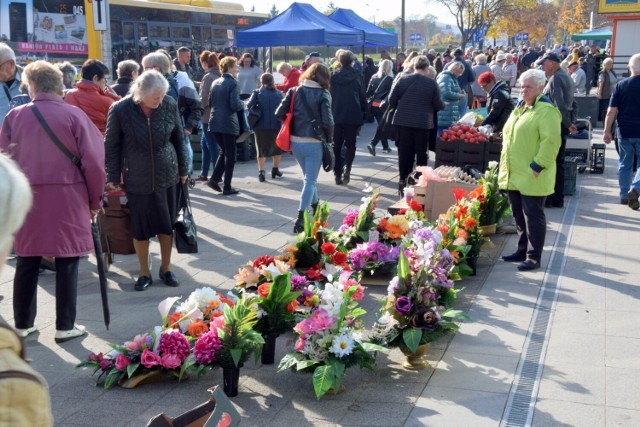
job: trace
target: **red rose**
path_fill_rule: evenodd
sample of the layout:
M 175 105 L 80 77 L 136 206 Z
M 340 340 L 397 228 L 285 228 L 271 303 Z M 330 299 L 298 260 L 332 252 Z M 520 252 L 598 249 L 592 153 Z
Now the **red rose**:
M 337 265 L 341 265 L 345 264 L 347 260 L 347 256 L 345 253 L 341 252 L 337 252 L 333 255 L 332 260 L 332 262 Z
M 326 242 L 321 245 L 321 250 L 323 254 L 327 255 L 331 255 L 335 253 L 336 249 L 335 245 L 329 242 Z
M 259 286 L 258 287 L 258 292 L 259 296 L 263 298 L 267 298 L 269 295 L 270 290 L 271 286 L 271 283 L 264 283 Z
M 414 211 L 419 212 L 423 211 L 423 208 L 421 204 L 414 199 L 411 199 L 409 203 L 410 208 Z

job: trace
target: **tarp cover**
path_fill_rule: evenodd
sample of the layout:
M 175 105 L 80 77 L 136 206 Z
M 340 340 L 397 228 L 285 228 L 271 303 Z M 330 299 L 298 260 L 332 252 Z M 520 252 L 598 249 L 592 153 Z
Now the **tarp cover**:
M 367 21 L 355 13 L 353 10 L 349 9 L 337 8 L 329 17 L 330 19 L 352 28 L 364 31 L 365 42 L 365 46 L 383 46 L 396 47 L 398 43 L 398 38 L 397 34 L 389 32 Z
M 293 3 L 288 9 L 272 19 L 256 27 L 236 32 L 236 43 L 238 47 L 301 46 L 358 46 L 363 44 L 364 40 L 363 31 L 354 29 L 341 24 L 329 18 L 318 11 L 309 4 L 303 3 Z
M 589 30 L 582 33 L 573 34 L 571 38 L 576 41 L 585 40 L 611 40 L 612 36 L 612 30 L 608 27 L 598 28 L 600 29 Z

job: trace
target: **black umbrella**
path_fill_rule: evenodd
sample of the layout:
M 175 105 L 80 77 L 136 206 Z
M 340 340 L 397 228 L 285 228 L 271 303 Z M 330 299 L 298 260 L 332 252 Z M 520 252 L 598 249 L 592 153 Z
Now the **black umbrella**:
M 100 288 L 103 311 L 104 322 L 107 330 L 109 329 L 110 315 L 107 290 L 108 285 L 106 275 L 105 263 L 101 243 L 99 226 L 95 218 L 92 221 L 92 234 L 94 245 L 100 284 Z

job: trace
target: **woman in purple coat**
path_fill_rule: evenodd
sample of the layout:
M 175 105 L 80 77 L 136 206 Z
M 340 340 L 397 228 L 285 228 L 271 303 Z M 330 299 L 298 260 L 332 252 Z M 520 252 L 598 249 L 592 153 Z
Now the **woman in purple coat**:
M 81 163 L 79 168 L 57 147 L 37 120 L 31 103 L 9 111 L 0 129 L 0 149 L 14 159 L 28 178 L 33 194 L 33 206 L 15 239 L 15 252 L 18 258 L 14 280 L 13 302 L 15 326 L 23 337 L 35 332 L 36 298 L 40 261 L 43 256 L 55 257 L 56 269 L 56 342 L 63 342 L 86 334 L 83 327 L 75 324 L 79 257 L 92 253 L 93 248 L 90 220 L 100 209 L 105 180 L 103 138 L 98 129 L 80 109 L 64 103 L 62 97 L 64 89 L 61 72 L 54 66 L 44 61 L 36 61 L 25 67 L 24 74 L 33 103 L 58 139 Z

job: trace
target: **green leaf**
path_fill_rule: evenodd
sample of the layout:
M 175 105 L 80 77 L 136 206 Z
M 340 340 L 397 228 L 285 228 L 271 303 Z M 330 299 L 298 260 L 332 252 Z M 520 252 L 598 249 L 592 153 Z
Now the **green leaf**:
M 412 352 L 415 352 L 420 344 L 421 339 L 422 335 L 422 330 L 409 327 L 403 330 L 403 340 L 408 349 Z
M 409 265 L 408 260 L 403 250 L 400 253 L 398 265 L 398 277 L 402 279 L 405 279 L 409 277 L 410 273 Z
M 140 365 L 139 361 L 138 363 L 133 363 L 127 366 L 127 377 L 130 378 L 131 378 Z
M 238 367 L 241 359 L 242 358 L 243 350 L 241 349 L 230 349 L 230 353 L 234 363 L 235 367 Z
M 110 388 L 122 377 L 123 373 L 115 369 L 112 369 L 107 375 L 105 379 L 104 385 L 104 389 L 108 389 Z
M 471 319 L 464 311 L 460 310 L 449 309 L 442 313 L 442 317 L 444 318 L 453 319 L 457 319 L 461 320 L 470 321 Z
M 351 311 L 351 317 L 354 319 L 365 314 L 366 314 L 366 310 L 360 307 L 358 307 Z
M 180 381 L 183 378 L 186 371 L 192 369 L 190 368 L 196 364 L 195 360 L 195 356 L 191 353 L 185 360 L 183 363 L 179 372 L 179 377 Z
M 374 343 L 368 342 L 365 342 L 361 343 L 361 345 L 364 351 L 369 352 L 369 353 L 379 351 L 385 351 L 389 350 L 385 347 Z
M 336 370 L 334 366 L 329 365 L 325 365 L 319 367 L 315 369 L 313 376 L 313 382 L 314 390 L 318 400 L 333 386 L 336 376 Z
M 299 360 L 296 365 L 296 370 L 300 371 L 317 364 L 317 362 L 312 360 Z

